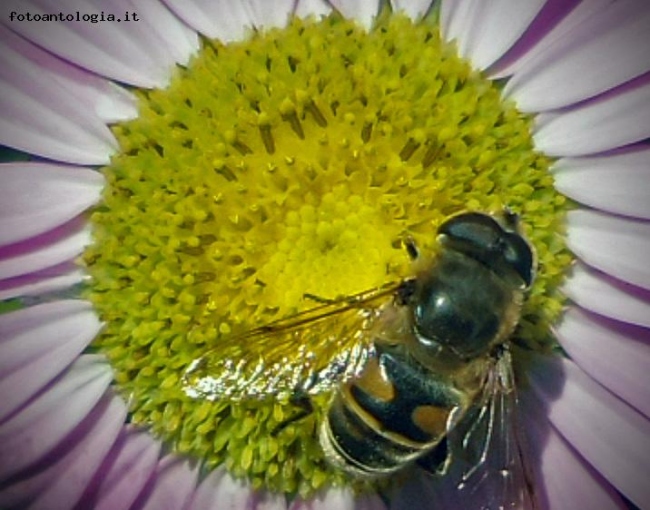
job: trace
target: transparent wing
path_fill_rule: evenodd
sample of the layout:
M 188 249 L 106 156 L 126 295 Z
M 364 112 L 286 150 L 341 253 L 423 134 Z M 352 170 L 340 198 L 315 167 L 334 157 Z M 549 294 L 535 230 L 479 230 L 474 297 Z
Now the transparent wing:
M 504 349 L 488 373 L 482 397 L 475 407 L 449 435 L 449 442 L 452 453 L 452 469 L 449 474 L 456 482 L 459 498 L 467 508 L 488 509 L 517 509 L 536 510 L 540 508 L 532 481 L 532 474 L 529 464 L 530 460 L 521 428 L 517 422 L 518 402 L 511 356 L 508 350 Z
M 393 306 L 391 297 L 398 291 L 401 281 L 322 304 L 306 311 L 261 326 L 241 334 L 221 339 L 219 343 L 190 364 L 183 377 L 183 391 L 191 397 L 212 400 L 227 398 L 233 400 L 270 397 L 280 398 L 297 394 L 312 395 L 330 390 L 343 379 L 351 377 L 359 373 L 372 349 L 373 336 L 380 330 L 386 309 Z

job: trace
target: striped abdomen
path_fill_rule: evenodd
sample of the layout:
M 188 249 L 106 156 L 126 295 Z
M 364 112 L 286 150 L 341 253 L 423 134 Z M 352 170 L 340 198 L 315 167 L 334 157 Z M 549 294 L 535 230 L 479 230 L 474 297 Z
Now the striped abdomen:
M 320 432 L 320 440 L 328 460 L 335 465 L 357 476 L 372 477 L 384 475 L 400 469 L 406 464 L 432 450 L 446 434 L 452 414 L 454 420 L 467 409 L 467 398 L 454 389 L 450 384 L 436 378 L 432 372 L 422 367 L 397 349 L 384 348 L 378 350 L 377 355 L 370 359 L 359 377 L 342 385 L 334 397 Z

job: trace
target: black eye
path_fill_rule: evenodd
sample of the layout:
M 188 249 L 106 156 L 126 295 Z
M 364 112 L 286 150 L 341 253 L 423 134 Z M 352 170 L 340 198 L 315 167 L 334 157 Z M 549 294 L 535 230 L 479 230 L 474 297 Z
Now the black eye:
M 515 269 L 524 282 L 527 289 L 532 284 L 534 273 L 534 259 L 531 247 L 519 234 L 507 234 L 506 239 L 506 248 L 504 252 L 505 259 L 510 266 Z
M 526 288 L 531 285 L 534 277 L 534 255 L 531 247 L 524 237 L 518 233 L 510 230 L 516 228 L 516 221 L 510 220 L 513 225 L 504 227 L 496 220 L 487 214 L 475 212 L 469 212 L 452 217 L 441 225 L 437 232 L 443 236 L 442 241 L 447 247 L 474 259 L 489 267 L 494 272 L 511 281 L 516 277 Z
M 490 249 L 495 248 L 501 235 L 503 230 L 496 220 L 486 214 L 469 212 L 461 214 L 451 218 L 443 223 L 438 230 L 438 234 L 443 234 L 456 243 L 461 243 L 469 247 L 472 246 Z

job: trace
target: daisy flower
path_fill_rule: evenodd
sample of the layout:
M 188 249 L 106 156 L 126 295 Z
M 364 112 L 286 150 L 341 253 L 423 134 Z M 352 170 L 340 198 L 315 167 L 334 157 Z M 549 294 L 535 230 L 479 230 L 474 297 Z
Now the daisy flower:
M 508 207 L 519 214 L 539 259 L 538 277 L 524 305 L 512 352 L 519 381 L 519 425 L 525 436 L 532 486 L 540 508 L 650 508 L 650 272 L 646 257 L 650 247 L 650 6 L 645 0 L 523 1 L 338 0 L 214 1 L 204 0 L 4 1 L 0 10 L 0 144 L 10 149 L 11 161 L 0 164 L 0 458 L 0 508 L 106 509 L 181 508 L 322 509 L 482 508 L 486 497 L 481 491 L 460 500 L 455 483 L 410 469 L 394 483 L 375 486 L 351 480 L 326 463 L 315 432 L 327 406 L 327 394 L 314 398 L 314 412 L 295 422 L 296 404 L 285 399 L 238 402 L 228 397 L 233 381 L 192 396 L 185 386 L 188 366 L 207 352 L 219 355 L 219 343 L 253 327 L 313 306 L 304 295 L 330 300 L 376 287 L 409 274 L 400 239 L 411 237 L 422 251 L 436 251 L 433 232 L 447 216 L 465 210 L 496 212 Z M 246 343 L 241 350 L 261 357 L 279 347 L 269 342 L 260 353 Z

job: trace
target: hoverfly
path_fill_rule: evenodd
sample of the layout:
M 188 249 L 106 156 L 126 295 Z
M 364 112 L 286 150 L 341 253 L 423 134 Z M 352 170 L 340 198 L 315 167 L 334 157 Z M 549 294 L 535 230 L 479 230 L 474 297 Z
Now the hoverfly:
M 489 486 L 483 508 L 536 507 L 535 498 L 515 419 L 517 399 L 508 341 L 519 320 L 523 299 L 535 276 L 535 253 L 518 227 L 518 216 L 507 210 L 497 217 L 479 212 L 465 212 L 446 219 L 437 230 L 438 254 L 429 260 L 421 257 L 413 243 L 405 244 L 414 264 L 413 277 L 365 292 L 320 304 L 314 308 L 228 338 L 191 363 L 184 376 L 184 392 L 194 398 L 219 399 L 276 398 L 280 395 L 307 397 L 331 391 L 331 400 L 318 434 L 327 461 L 358 478 L 378 478 L 414 465 L 441 476 L 448 473 L 450 465 L 463 458 L 466 466 L 457 475 L 458 490 L 472 492 L 479 486 Z

